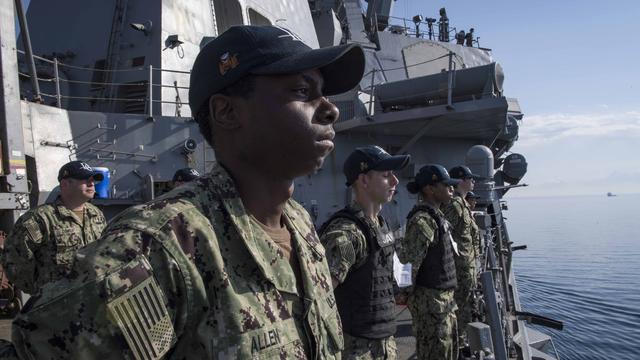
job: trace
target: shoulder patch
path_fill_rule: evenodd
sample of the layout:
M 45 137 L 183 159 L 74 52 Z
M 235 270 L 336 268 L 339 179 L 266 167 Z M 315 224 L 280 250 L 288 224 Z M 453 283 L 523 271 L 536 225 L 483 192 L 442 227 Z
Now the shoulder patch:
M 110 316 L 114 319 L 121 330 L 136 360 L 159 359 L 166 354 L 176 341 L 176 335 L 171 320 L 164 302 L 164 297 L 162 292 L 153 276 L 149 262 L 143 257 L 138 257 L 119 271 L 109 276 L 107 280 L 110 295 L 110 299 L 107 303 L 107 309 Z
M 25 221 L 23 225 L 27 231 L 31 240 L 37 243 L 41 241 L 43 237 L 42 233 L 36 221 L 32 219 Z

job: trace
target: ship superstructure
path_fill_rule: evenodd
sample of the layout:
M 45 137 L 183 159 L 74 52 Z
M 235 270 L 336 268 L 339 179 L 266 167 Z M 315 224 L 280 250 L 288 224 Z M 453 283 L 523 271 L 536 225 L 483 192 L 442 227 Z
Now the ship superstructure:
M 111 170 L 108 196 L 94 201 L 109 217 L 129 206 L 146 201 L 171 188 L 171 178 L 176 169 L 189 166 L 206 173 L 216 156 L 200 135 L 187 103 L 190 67 L 201 46 L 231 26 L 239 24 L 276 25 L 290 30 L 314 48 L 349 42 L 360 44 L 366 51 L 367 67 L 359 88 L 332 98 L 342 113 L 336 125 L 336 148 L 318 173 L 295 180 L 295 198 L 309 211 L 317 225 L 351 200 L 341 172 L 343 160 L 357 145 L 378 144 L 391 153 L 411 153 L 413 163 L 398 176 L 402 182 L 395 200 L 382 210 L 399 237 L 403 230 L 406 215 L 417 200 L 403 186 L 424 163 L 439 163 L 448 168 L 462 163 L 487 178 L 476 186 L 482 198 L 475 218 L 483 230 L 484 245 L 481 301 L 485 325 L 474 324 L 472 350 L 486 349 L 497 359 L 556 359 L 550 338 L 539 331 L 527 330 L 525 320 L 557 326 L 552 320 L 521 312 L 511 261 L 513 249 L 502 214 L 506 207 L 501 197 L 512 187 L 518 186 L 527 169 L 523 155 L 507 153 L 518 137 L 518 122 L 524 117 L 516 99 L 506 97 L 503 88 L 504 73 L 487 48 L 479 48 L 472 37 L 469 46 L 450 42 L 458 31 L 445 19 L 402 19 L 392 17 L 392 0 L 373 1 L 365 9 L 359 0 L 286 0 L 205 0 L 175 1 L 79 0 L 56 3 L 45 0 L 32 0 L 24 17 L 17 11 L 22 31 L 16 41 L 12 6 L 1 9 L 2 73 L 2 185 L 0 196 L 1 229 L 6 232 L 22 212 L 55 196 L 58 166 L 74 158 Z

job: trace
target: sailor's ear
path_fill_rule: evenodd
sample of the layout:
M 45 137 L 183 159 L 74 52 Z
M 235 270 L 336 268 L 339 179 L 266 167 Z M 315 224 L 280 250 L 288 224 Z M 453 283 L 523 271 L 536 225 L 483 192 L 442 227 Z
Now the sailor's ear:
M 355 180 L 358 182 L 365 188 L 368 186 L 369 179 L 367 175 L 367 173 L 361 173 L 357 176 L 359 177 Z
M 221 94 L 214 94 L 209 99 L 209 110 L 213 124 L 218 127 L 225 129 L 234 129 L 240 127 L 240 123 L 239 122 L 236 102 L 229 96 Z

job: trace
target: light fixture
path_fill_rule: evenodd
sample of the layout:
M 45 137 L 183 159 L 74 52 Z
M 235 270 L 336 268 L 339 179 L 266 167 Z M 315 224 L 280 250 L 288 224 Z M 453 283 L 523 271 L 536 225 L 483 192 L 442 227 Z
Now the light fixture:
M 138 31 L 143 32 L 145 36 L 148 36 L 152 28 L 152 23 L 150 20 L 143 23 L 131 23 L 129 24 L 131 28 Z

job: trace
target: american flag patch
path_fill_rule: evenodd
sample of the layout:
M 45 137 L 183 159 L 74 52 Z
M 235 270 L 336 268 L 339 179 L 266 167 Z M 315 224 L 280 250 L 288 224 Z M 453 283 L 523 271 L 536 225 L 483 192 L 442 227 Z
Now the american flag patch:
M 153 276 L 150 275 L 119 296 L 107 303 L 107 307 L 110 314 L 116 321 L 122 332 L 133 354 L 137 360 L 159 359 L 169 350 L 176 340 L 176 336 L 168 312 L 164 303 L 162 293 Z

